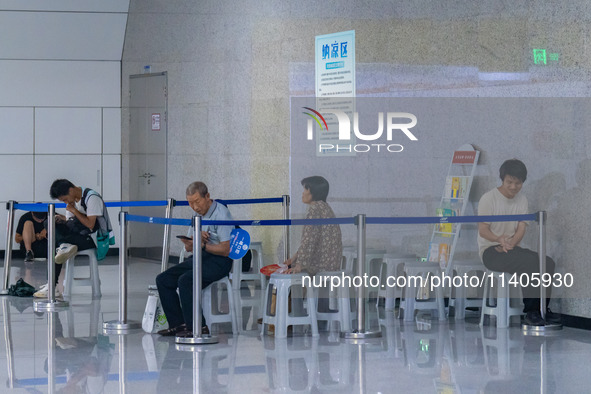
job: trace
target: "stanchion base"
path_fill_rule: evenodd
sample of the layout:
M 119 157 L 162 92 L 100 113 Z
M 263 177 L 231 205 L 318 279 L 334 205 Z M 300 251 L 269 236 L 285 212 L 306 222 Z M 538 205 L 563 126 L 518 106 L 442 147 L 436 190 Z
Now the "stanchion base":
M 360 332 L 354 331 L 352 332 L 342 332 L 340 333 L 340 337 L 341 339 L 350 340 L 360 340 L 367 339 L 380 338 L 382 335 L 381 331 L 370 331 Z
M 210 344 L 214 344 L 219 342 L 218 337 L 210 335 L 203 335 L 200 337 L 177 337 L 175 340 L 176 344 L 181 345 L 191 345 Z
M 114 321 L 108 321 L 103 323 L 103 331 L 108 334 L 117 334 L 124 333 L 130 330 L 141 329 L 141 323 L 134 321 L 129 321 L 125 322 L 112 320 Z
M 563 329 L 563 324 L 547 324 L 544 326 L 533 326 L 525 324 L 522 324 L 521 327 L 524 335 L 535 336 L 547 336 L 552 335 L 559 331 Z
M 175 350 L 180 351 L 190 352 L 197 353 L 206 353 L 210 348 L 202 346 L 196 346 L 192 344 L 175 344 Z
M 5 295 L 9 295 L 9 294 L 8 290 L 0 290 L 0 296 Z
M 48 299 L 37 299 L 39 300 L 34 300 L 33 304 L 33 308 L 35 312 L 53 311 L 61 310 L 69 307 L 69 303 L 67 301 L 55 300 L 51 301 Z

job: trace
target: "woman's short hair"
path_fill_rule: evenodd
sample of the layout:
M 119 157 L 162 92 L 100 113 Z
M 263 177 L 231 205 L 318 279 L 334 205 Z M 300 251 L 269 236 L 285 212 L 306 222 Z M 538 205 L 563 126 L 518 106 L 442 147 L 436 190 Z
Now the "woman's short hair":
M 328 195 L 329 189 L 329 183 L 324 177 L 320 176 L 312 176 L 302 179 L 301 183 L 304 188 L 310 191 L 313 201 L 325 201 Z
M 53 182 L 50 188 L 50 197 L 53 199 L 58 199 L 63 196 L 69 195 L 69 189 L 76 186 L 67 179 L 58 179 Z
M 506 175 L 512 176 L 518 179 L 522 182 L 525 182 L 527 175 L 527 169 L 524 163 L 517 159 L 509 159 L 504 162 L 501 166 L 499 170 L 500 180 L 504 181 Z

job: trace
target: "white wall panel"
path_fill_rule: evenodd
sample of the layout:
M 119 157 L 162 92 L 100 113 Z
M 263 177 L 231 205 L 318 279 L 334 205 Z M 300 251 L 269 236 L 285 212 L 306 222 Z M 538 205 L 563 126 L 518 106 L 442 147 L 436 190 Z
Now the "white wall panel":
M 129 8 L 129 0 L 102 0 L 98 1 L 94 0 L 54 0 L 50 1 L 44 0 L 0 0 L 0 10 L 57 11 L 77 11 L 100 12 L 127 12 Z
M 0 249 L 2 250 L 6 250 L 6 231 L 7 215 L 7 211 L 4 207 L 4 203 L 3 202 L 0 208 L 0 222 L 2 225 L 0 228 Z M 16 221 L 15 224 L 16 226 Z
M 103 154 L 121 154 L 121 108 L 103 108 Z
M 111 207 L 112 208 L 108 208 L 108 212 L 110 220 L 115 237 L 115 245 L 112 245 L 111 248 L 118 248 L 120 244 L 120 232 L 119 217 L 119 213 L 121 210 L 121 208 L 117 208 Z
M 127 14 L 103 13 L 70 13 L 48 12 L 0 12 L 0 59 L 15 59 L 96 60 L 109 60 L 120 61 L 122 54 L 123 42 L 127 18 Z
M 103 176 L 102 180 L 103 186 L 103 197 L 107 200 L 112 200 L 117 201 L 121 200 L 121 155 L 103 155 Z
M 121 88 L 120 83 L 120 62 L 116 61 L 38 61 L 16 60 L 0 60 L 0 106 L 13 106 L 92 107 L 120 107 Z
M 102 194 L 100 182 L 101 174 L 101 155 L 35 155 L 35 200 L 40 201 L 46 201 L 50 199 L 49 194 L 49 190 L 51 185 L 55 179 L 66 178 L 76 185 L 84 187 L 89 187 Z
M 33 154 L 34 143 L 33 142 L 33 108 L 0 108 L 0 154 Z
M 0 182 L 0 201 L 16 200 L 17 201 L 33 201 L 34 197 L 33 188 L 34 181 L 33 162 L 33 155 L 0 155 Z M 0 210 L 4 210 L 4 206 L 0 206 Z
M 0 171 L 0 184 L 3 185 L 0 189 L 0 220 L 0 249 L 5 250 L 6 244 L 7 214 L 4 201 L 13 200 L 20 202 L 30 202 L 34 201 L 34 192 L 33 187 L 34 183 L 33 160 L 33 155 L 0 155 L 0 168 L 5 170 Z M 14 223 L 15 229 L 22 212 L 16 211 L 15 216 Z M 13 247 L 16 247 L 13 241 Z
M 100 154 L 102 150 L 102 134 L 101 130 L 102 116 L 100 108 L 37 108 L 35 111 L 35 150 L 37 154 L 56 154 L 60 153 L 81 154 Z

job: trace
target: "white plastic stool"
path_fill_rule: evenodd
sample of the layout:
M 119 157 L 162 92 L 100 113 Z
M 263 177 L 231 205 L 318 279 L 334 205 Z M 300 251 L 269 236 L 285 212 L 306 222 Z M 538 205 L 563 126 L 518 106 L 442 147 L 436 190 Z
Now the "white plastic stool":
M 486 275 L 482 305 L 481 316 L 479 325 L 482 327 L 484 323 L 484 319 L 485 315 L 495 316 L 496 320 L 497 328 L 507 328 L 510 324 L 510 320 L 512 316 L 521 316 L 523 313 L 521 303 L 517 306 L 511 306 L 511 295 L 513 289 L 513 297 L 522 301 L 521 289 L 516 288 L 512 285 L 508 284 L 510 274 L 492 271 L 487 271 Z M 496 288 L 496 306 L 490 303 L 495 297 L 491 294 L 494 288 Z M 501 280 L 501 274 L 504 274 L 504 281 Z M 491 274 L 493 279 L 491 282 Z
M 266 284 L 266 276 L 260 273 L 260 269 L 265 265 L 263 263 L 262 242 L 251 242 L 250 248 L 252 255 L 251 271 L 247 272 L 242 272 L 242 259 L 234 260 L 232 270 L 230 274 L 230 278 L 232 281 L 232 286 L 234 290 L 239 290 L 242 281 L 259 281 L 262 289 L 264 289 Z
M 387 250 L 370 248 L 366 248 L 364 272 L 369 276 L 376 276 L 379 274 L 384 255 L 385 255 Z M 343 255 L 345 258 L 345 272 L 349 273 L 356 272 L 357 258 L 357 246 L 348 246 L 343 248 Z M 368 297 L 371 297 L 375 293 L 377 294 L 379 287 L 368 286 Z
M 88 304 L 78 304 L 70 303 L 70 304 L 65 313 L 66 319 L 63 329 L 64 333 L 64 337 L 78 338 L 87 336 L 96 338 L 98 334 L 98 329 L 101 324 L 100 321 L 100 309 L 101 305 L 100 300 L 93 300 Z M 88 335 L 87 335 L 78 331 L 84 326 L 82 325 L 88 320 Z M 77 333 L 75 328 L 78 328 Z
M 308 393 L 312 392 L 317 382 L 319 372 L 318 369 L 318 338 L 311 339 L 306 337 L 295 337 L 288 340 L 280 340 L 267 336 L 263 336 L 262 340 L 264 347 L 268 378 L 268 386 L 271 392 L 280 393 Z
M 299 304 L 299 298 L 295 294 L 291 296 L 292 312 L 289 312 L 290 292 L 302 292 L 303 276 L 310 276 L 306 273 L 288 274 L 279 274 L 273 273 L 270 278 L 265 295 L 265 299 L 263 311 L 263 322 L 261 331 L 261 335 L 265 334 L 266 325 L 271 324 L 275 326 L 274 334 L 276 338 L 286 338 L 288 325 L 310 325 L 314 337 L 318 336 L 318 332 L 316 310 L 313 287 L 306 285 L 306 297 L 305 295 L 306 314 L 303 313 L 303 294 L 301 300 L 302 304 Z M 272 296 L 274 290 L 276 290 L 275 313 L 272 315 Z
M 413 325 L 405 325 L 401 332 L 401 340 L 404 353 L 405 366 L 413 373 L 429 374 L 435 372 L 439 373 L 441 367 L 447 340 L 446 336 L 448 329 L 446 325 L 440 324 L 433 324 L 427 320 L 425 321 L 418 321 Z
M 495 330 L 491 332 L 487 332 L 487 328 L 481 327 L 481 335 L 484 354 L 484 359 L 489 376 L 520 376 L 522 372 L 525 352 L 524 347 L 524 337 L 519 331 L 507 330 Z
M 380 296 L 381 297 L 385 298 L 385 310 L 395 310 L 395 298 L 402 298 L 402 288 L 391 285 L 394 283 L 387 283 L 388 277 L 395 277 L 402 273 L 405 262 L 411 262 L 416 261 L 416 255 L 412 254 L 390 253 L 392 254 L 384 254 L 379 273 L 380 279 L 380 286 L 378 290 L 377 303 L 379 303 Z
M 400 305 L 400 311 L 404 316 L 404 321 L 414 321 L 414 315 L 416 310 L 436 310 L 438 315 L 439 320 L 446 320 L 442 286 L 435 287 L 435 300 L 419 301 L 416 300 L 417 294 L 420 288 L 420 280 L 410 280 L 410 276 L 417 277 L 422 277 L 425 282 L 427 279 L 428 275 L 440 275 L 441 270 L 438 263 L 415 261 L 413 262 L 405 263 L 404 269 L 406 276 L 406 284 L 403 303 L 402 301 Z
M 336 277 L 342 282 L 344 273 L 341 271 L 326 271 L 324 272 L 319 272 L 315 275 L 316 281 L 313 283 L 321 283 L 321 286 L 316 288 L 316 317 L 318 321 L 327 321 L 329 332 L 333 322 L 339 321 L 341 332 L 347 332 L 351 330 L 351 310 L 350 287 L 344 285 L 348 283 L 336 283 Z M 320 301 L 322 298 L 328 301 L 323 303 L 326 308 L 320 309 L 322 303 Z M 337 286 L 331 290 L 331 284 Z M 334 282 L 331 281 L 334 276 L 335 278 Z
M 356 257 L 356 253 L 352 248 L 348 247 L 344 248 L 342 253 L 343 257 L 342 263 L 341 265 L 341 269 L 347 273 L 352 273 L 354 268 L 354 262 Z
M 252 316 L 252 321 L 253 325 L 257 325 L 257 319 L 262 316 L 261 313 L 262 307 L 263 293 L 261 292 L 259 296 L 246 297 L 242 297 L 241 290 L 237 290 L 239 291 L 234 291 L 234 300 L 238 327 L 240 334 L 248 330 L 243 327 L 248 327 L 248 324 Z M 250 308 L 248 319 L 245 323 L 244 308 Z
M 466 283 L 462 283 L 462 286 L 454 286 L 455 292 L 455 298 L 450 298 L 450 307 L 453 306 L 455 314 L 455 320 L 463 320 L 465 317 L 465 309 L 468 307 L 476 307 L 480 308 L 482 303 L 481 299 L 467 299 L 467 290 L 470 285 L 470 282 Z M 459 277 L 465 278 L 470 278 L 469 273 L 477 271 L 480 272 L 486 272 L 486 268 L 478 258 L 473 260 L 453 260 L 453 269 Z
M 63 296 L 68 298 L 71 294 L 72 286 L 74 284 L 86 286 L 92 286 L 92 298 L 99 298 L 102 296 L 100 288 L 100 282 L 98 266 L 98 261 L 96 255 L 96 249 L 93 248 L 77 252 L 77 254 L 69 259 L 65 263 L 65 273 L 63 287 L 64 287 Z M 75 278 L 74 275 L 75 260 L 77 256 L 87 256 L 89 259 L 89 277 Z
M 236 314 L 234 304 L 232 287 L 228 277 L 225 277 L 212 283 L 203 290 L 202 291 L 202 310 L 207 324 L 211 329 L 213 324 L 220 323 L 226 323 L 228 322 L 232 324 L 232 331 L 234 335 L 238 334 Z M 221 308 L 220 285 L 224 285 L 226 289 L 228 297 L 228 313 L 221 312 Z

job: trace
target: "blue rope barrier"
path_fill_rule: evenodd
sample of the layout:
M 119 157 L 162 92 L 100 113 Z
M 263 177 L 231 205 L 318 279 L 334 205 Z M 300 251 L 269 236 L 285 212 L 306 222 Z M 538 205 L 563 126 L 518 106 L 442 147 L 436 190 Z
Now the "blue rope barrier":
M 283 197 L 278 197 L 276 198 L 267 198 L 245 199 L 233 199 L 229 200 L 219 199 L 214 200 L 225 205 L 229 205 L 252 204 L 275 203 L 283 203 Z M 178 206 L 189 206 L 188 201 L 177 201 L 176 204 Z
M 169 202 L 165 200 L 159 201 L 147 201 L 109 202 L 105 202 L 106 207 L 141 207 L 162 206 L 166 206 Z M 21 203 L 13 205 L 15 209 L 20 210 L 38 212 L 47 212 L 49 203 Z M 55 203 L 55 208 L 66 208 L 66 203 Z
M 138 215 L 131 215 L 127 214 L 127 220 L 130 221 L 147 223 L 151 223 L 167 225 L 168 224 L 173 225 L 177 225 L 190 226 L 193 222 L 189 219 L 172 219 L 174 218 L 169 219 L 165 218 L 144 216 Z
M 106 207 L 116 207 L 120 208 L 125 207 L 144 207 L 165 206 L 169 205 L 167 200 L 155 200 L 153 201 L 132 201 L 110 202 L 105 202 Z M 253 204 L 272 203 L 282 203 L 284 198 L 278 197 L 276 198 L 242 199 L 228 200 L 218 199 L 216 201 L 226 205 Z M 48 203 L 18 203 L 14 205 L 14 209 L 35 212 L 46 212 L 48 209 Z M 176 201 L 176 206 L 188 206 L 188 201 Z M 63 203 L 55 203 L 55 208 L 65 208 L 67 204 Z
M 393 217 L 389 218 L 381 217 L 366 217 L 366 224 L 412 224 L 457 223 L 499 222 L 512 221 L 537 221 L 537 214 L 524 214 L 522 215 L 507 215 L 469 216 L 419 217 Z
M 370 217 L 366 218 L 366 224 L 420 224 L 453 223 L 488 222 L 519 221 L 533 221 L 537 220 L 536 214 L 526 214 L 522 215 L 500 215 L 478 216 L 418 217 Z M 258 220 L 202 220 L 202 225 L 243 226 L 274 226 L 297 225 L 317 225 L 340 224 L 354 224 L 356 217 L 349 218 L 307 219 Z M 191 219 L 171 219 L 133 215 L 127 215 L 128 221 L 135 221 L 149 223 L 179 225 L 191 225 Z
M 130 201 L 124 202 L 126 201 L 118 202 L 105 202 L 106 207 L 143 207 L 164 206 L 168 206 L 168 200 L 156 200 L 154 201 Z
M 36 212 L 47 212 L 48 210 L 48 204 L 46 203 L 26 203 L 22 204 L 21 203 L 17 204 L 14 204 L 14 209 L 17 210 L 22 210 Z M 65 208 L 67 204 L 63 203 L 56 203 L 55 206 L 57 208 Z
M 509 221 L 537 221 L 537 214 L 525 214 L 521 215 L 454 216 L 434 217 L 366 217 L 366 224 L 421 224 L 454 223 L 500 222 Z M 224 221 L 202 220 L 203 225 L 275 226 L 298 225 L 354 224 L 355 217 L 349 218 L 313 219 L 254 220 L 240 220 Z M 149 223 L 191 226 L 191 219 L 171 219 L 134 215 L 128 215 L 128 220 L 133 221 Z M 160 201 L 147 201 L 113 202 L 106 203 L 106 207 L 117 207 L 164 206 L 169 203 L 165 200 Z M 46 212 L 48 208 L 48 203 L 27 203 L 14 205 L 15 209 L 37 212 Z M 266 199 L 230 200 L 215 200 L 220 202 L 231 201 L 236 204 L 246 204 L 256 200 L 268 202 L 280 202 L 284 200 L 277 198 L 270 198 Z M 65 208 L 66 204 L 62 203 L 56 203 L 55 208 Z

